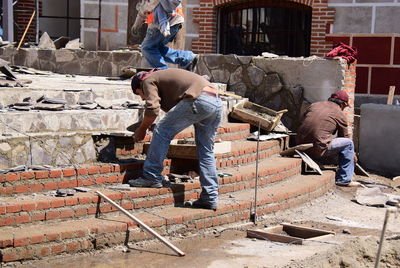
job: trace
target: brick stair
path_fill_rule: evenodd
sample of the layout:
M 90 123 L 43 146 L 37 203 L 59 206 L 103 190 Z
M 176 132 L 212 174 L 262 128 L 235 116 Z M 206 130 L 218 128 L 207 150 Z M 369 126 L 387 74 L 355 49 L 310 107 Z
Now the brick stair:
M 40 258 L 51 255 L 55 255 L 63 253 L 71 253 L 93 249 L 98 249 L 116 244 L 143 240 L 151 238 L 149 234 L 144 232 L 134 223 L 123 216 L 100 215 L 100 217 L 65 221 L 54 223 L 32 225 L 23 228 L 15 227 L 3 227 L 0 231 L 1 262 L 8 262 Z M 150 209 L 132 213 L 137 217 L 162 235 L 170 235 L 208 228 L 236 222 L 249 221 L 253 204 L 254 189 L 247 189 L 227 196 L 222 195 L 218 211 L 178 207 L 168 207 L 161 209 Z M 324 176 L 314 175 L 298 175 L 281 183 L 262 188 L 258 192 L 260 197 L 257 203 L 259 215 L 265 214 L 294 206 L 315 198 L 322 195 L 332 187 L 333 181 L 333 172 L 325 172 Z
M 134 188 L 130 191 L 112 191 L 108 187 L 135 178 L 141 170 L 142 161 L 125 164 L 112 164 L 108 163 L 59 169 L 10 173 L 0 175 L 0 220 L 0 263 L 40 258 L 46 256 L 96 249 L 128 241 L 138 241 L 152 238 L 109 204 L 100 199 L 94 192 L 78 193 L 69 197 L 55 197 L 44 194 L 50 190 L 83 186 L 102 192 L 126 209 L 131 211 L 140 219 L 160 233 L 171 235 L 177 232 L 183 233 L 243 221 L 249 221 L 254 194 L 255 179 L 256 142 L 243 140 L 249 133 L 249 124 L 226 124 L 218 130 L 218 138 L 233 141 L 231 153 L 216 155 L 218 171 L 228 173 L 233 175 L 219 178 L 221 198 L 217 212 L 182 207 L 184 201 L 197 199 L 201 190 L 199 181 L 173 184 L 169 187 L 158 189 Z M 325 171 L 323 176 L 315 175 L 301 175 L 301 158 L 283 158 L 277 155 L 285 141 L 260 141 L 259 162 L 259 190 L 258 211 L 260 215 L 294 206 L 323 194 L 333 186 L 333 173 Z M 167 159 L 165 173 L 173 170 L 175 166 L 186 165 L 182 159 Z M 193 130 L 189 129 L 179 134 L 176 138 L 192 137 Z M 126 150 L 128 156 L 132 150 Z M 143 152 L 139 150 L 134 153 Z

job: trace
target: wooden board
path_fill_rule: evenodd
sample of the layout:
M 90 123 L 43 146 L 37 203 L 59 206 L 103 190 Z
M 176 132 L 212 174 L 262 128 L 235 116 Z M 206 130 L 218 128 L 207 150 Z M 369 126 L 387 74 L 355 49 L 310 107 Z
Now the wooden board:
M 295 151 L 302 159 L 306 164 L 309 167 L 317 172 L 321 175 L 323 175 L 323 174 L 318 164 L 309 157 L 306 153 L 301 151 L 295 150 Z
M 393 103 L 394 96 L 395 90 L 395 86 L 390 86 L 388 94 L 387 104 L 390 105 L 394 104 Z
M 307 144 L 302 144 L 289 148 L 288 149 L 281 152 L 280 153 L 281 156 L 292 156 L 296 153 L 295 150 L 301 151 L 305 151 L 313 147 L 313 144 L 311 143 Z

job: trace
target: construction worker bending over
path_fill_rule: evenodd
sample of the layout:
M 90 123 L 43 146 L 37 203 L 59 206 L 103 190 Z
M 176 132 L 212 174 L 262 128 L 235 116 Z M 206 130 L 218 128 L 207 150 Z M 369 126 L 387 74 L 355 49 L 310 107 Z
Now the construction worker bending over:
M 134 94 L 139 95 L 145 102 L 144 118 L 139 127 L 135 132 L 134 138 L 136 142 L 144 139 L 147 130 L 155 120 L 161 109 L 166 112 L 165 116 L 158 122 L 154 130 L 150 146 L 144 164 L 142 177 L 128 182 L 134 187 L 147 187 L 158 188 L 162 187 L 163 175 L 163 162 L 168 151 L 169 145 L 174 136 L 191 125 L 195 127 L 195 138 L 199 163 L 200 182 L 202 189 L 200 198 L 193 203 L 194 207 L 216 210 L 218 198 L 218 179 L 216 171 L 216 162 L 213 151 L 216 132 L 221 120 L 222 112 L 222 103 L 216 91 L 206 79 L 194 73 L 180 69 L 174 68 L 152 72 L 140 72 L 133 77 L 131 85 Z
M 313 143 L 313 147 L 306 151 L 311 157 L 317 160 L 327 157 L 338 156 L 338 167 L 335 179 L 338 186 L 358 186 L 359 182 L 353 182 L 352 180 L 356 158 L 354 151 L 354 145 L 348 134 L 348 125 L 346 117 L 343 111 L 348 105 L 349 97 L 346 92 L 338 90 L 327 101 L 317 102 L 310 105 L 304 116 L 304 120 L 298 129 L 297 134 L 297 144 Z M 334 138 L 335 133 L 337 133 L 337 137 Z
M 172 49 L 166 45 L 173 41 L 184 22 L 181 3 L 182 0 L 142 0 L 137 6 L 138 14 L 132 29 L 135 34 L 145 21 L 148 25 L 146 35 L 141 45 L 141 51 L 144 57 L 153 68 L 162 69 L 168 69 L 167 63 L 177 64 L 181 68 L 192 71 L 197 62 L 198 56 L 190 51 Z

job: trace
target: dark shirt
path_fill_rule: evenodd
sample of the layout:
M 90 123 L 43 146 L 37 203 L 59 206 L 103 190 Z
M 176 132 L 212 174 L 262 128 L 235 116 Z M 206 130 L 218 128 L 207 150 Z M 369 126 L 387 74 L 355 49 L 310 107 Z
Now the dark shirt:
M 303 121 L 297 132 L 297 144 L 313 143 L 314 147 L 307 151 L 311 157 L 320 158 L 325 152 L 337 132 L 337 137 L 348 137 L 348 123 L 345 115 L 338 104 L 330 101 L 325 101 L 321 102 L 318 102 L 311 104 L 305 113 Z
M 195 99 L 200 96 L 203 88 L 207 86 L 212 86 L 211 83 L 204 78 L 192 72 L 190 72 L 182 69 L 172 68 L 170 69 L 160 70 L 153 73 L 142 82 L 142 87 L 145 97 L 146 106 L 145 115 L 152 116 L 158 116 L 160 109 L 167 112 L 174 107 L 177 103 L 183 99 Z

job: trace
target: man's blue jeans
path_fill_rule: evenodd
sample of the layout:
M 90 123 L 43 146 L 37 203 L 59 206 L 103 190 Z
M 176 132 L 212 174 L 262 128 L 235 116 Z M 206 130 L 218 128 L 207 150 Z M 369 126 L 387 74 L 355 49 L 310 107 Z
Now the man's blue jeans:
M 141 45 L 141 51 L 143 55 L 148 62 L 153 68 L 164 69 L 168 69 L 167 63 L 177 64 L 180 67 L 184 67 L 191 63 L 195 56 L 195 54 L 190 51 L 178 50 L 170 48 L 166 45 L 173 40 L 181 27 L 180 23 L 170 28 L 170 35 L 166 37 L 160 32 L 158 28 L 148 28 L 144 39 Z
M 218 178 L 216 172 L 216 162 L 213 150 L 214 148 L 214 140 L 222 115 L 222 103 L 220 99 L 209 95 L 202 94 L 196 100 L 182 100 L 172 109 L 168 112 L 165 116 L 157 125 L 154 131 L 149 150 L 143 168 L 143 176 L 145 179 L 154 180 L 161 183 L 163 179 L 162 173 L 163 169 L 163 162 L 168 150 L 169 145 L 174 136 L 189 126 L 194 125 L 195 129 L 195 137 L 200 170 L 200 181 L 202 189 L 200 199 L 205 202 L 211 204 L 216 204 L 218 200 Z
M 338 168 L 335 179 L 337 183 L 341 183 L 346 184 L 351 182 L 353 176 L 354 170 L 354 145 L 352 140 L 348 138 L 334 138 L 328 147 L 327 151 L 324 153 L 323 157 L 328 156 L 338 155 L 339 159 L 339 163 Z

